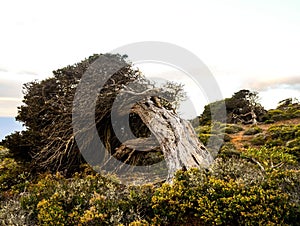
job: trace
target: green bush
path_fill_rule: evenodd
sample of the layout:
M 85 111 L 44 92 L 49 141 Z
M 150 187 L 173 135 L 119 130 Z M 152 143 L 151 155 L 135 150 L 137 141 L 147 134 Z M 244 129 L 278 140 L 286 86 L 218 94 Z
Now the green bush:
M 28 179 L 29 181 L 30 174 L 24 170 L 23 165 L 20 164 L 13 159 L 13 158 L 6 157 L 0 159 L 0 193 L 9 189 L 12 189 L 16 191 L 23 191 L 25 187 L 29 182 Z
M 225 132 L 226 128 L 226 124 L 218 122 L 214 122 L 212 125 L 200 126 L 196 128 L 196 132 L 198 135 L 200 141 L 205 145 L 206 145 L 209 150 L 213 153 L 217 153 L 218 151 L 217 149 L 221 146 L 224 141 L 228 143 L 231 139 Z
M 224 134 L 226 129 L 226 124 L 224 123 L 218 122 L 214 122 L 212 125 L 212 129 L 211 133 L 219 135 L 220 134 Z
M 300 110 L 295 110 L 297 111 L 293 112 L 293 117 L 295 118 L 299 118 L 300 116 Z
M 298 136 L 298 138 L 291 140 L 286 143 L 286 146 L 290 148 L 299 147 L 300 147 L 300 139 Z
M 267 120 L 263 122 L 266 124 L 271 124 L 275 122 L 274 120 L 270 119 Z
M 230 142 L 231 141 L 231 137 L 227 134 L 224 134 L 224 136 L 223 140 L 226 142 Z
M 224 151 L 215 160 L 213 164 L 210 169 L 213 176 L 219 179 L 226 179 L 230 178 L 235 180 L 248 186 L 261 183 L 264 177 L 261 171 L 256 164 L 249 160 L 241 157 L 239 152 L 235 151 Z
M 87 175 L 77 174 L 74 178 L 66 179 L 59 174 L 53 175 L 49 174 L 43 176 L 36 184 L 32 184 L 28 189 L 28 194 L 21 199 L 22 206 L 25 210 L 33 212 L 32 216 L 37 219 L 40 225 L 76 225 L 79 223 L 82 225 L 116 225 L 119 223 L 127 224 L 137 220 L 143 220 L 145 216 L 149 221 L 153 216 L 151 206 L 151 199 L 153 192 L 153 185 L 136 187 L 127 187 L 121 184 L 113 177 L 106 177 L 99 175 Z
M 284 147 L 276 147 L 268 148 L 265 146 L 258 148 L 250 148 L 248 149 L 244 152 L 241 154 L 247 157 L 256 159 L 263 166 L 267 169 L 272 169 L 274 165 L 295 165 L 297 162 L 295 156 L 292 155 L 288 153 L 288 149 Z
M 288 170 L 284 170 L 276 169 L 267 174 L 265 180 L 263 184 L 263 189 L 267 190 L 272 189 L 279 190 L 285 194 L 289 195 L 289 204 L 292 208 L 290 210 L 290 215 L 287 221 L 291 225 L 299 225 L 300 219 L 300 183 L 299 185 L 300 177 L 300 169 L 296 170 L 292 169 Z
M 221 148 L 220 151 L 220 153 L 228 151 L 236 151 L 236 147 L 230 142 L 226 142 L 228 143 L 224 143 Z
M 268 113 L 270 117 L 271 120 L 278 121 L 289 119 L 291 118 L 289 114 L 285 111 L 277 109 L 273 109 L 275 110 L 269 110 Z
M 265 138 L 265 136 L 261 134 L 256 134 L 259 136 L 256 136 L 250 140 L 251 144 L 259 146 L 257 145 L 264 145 L 266 141 Z
M 214 122 L 213 124 L 201 126 L 198 126 L 195 130 L 197 134 L 213 134 L 215 135 L 224 134 L 226 129 L 226 124 L 218 122 Z
M 269 110 L 268 113 L 269 119 L 276 121 L 285 120 L 287 119 L 298 118 L 300 117 L 300 111 L 299 109 L 300 105 L 298 104 L 299 105 L 295 104 L 297 105 L 290 105 L 286 108 L 280 109 Z
M 34 221 L 30 221 L 28 217 L 29 213 L 23 210 L 21 207 L 19 200 L 19 196 L 13 196 L 7 199 L 8 200 L 1 201 L 0 206 L 0 225 L 16 225 L 29 226 L 36 225 Z
M 298 182 L 300 178 L 299 170 L 283 170 L 286 168 L 275 168 L 271 170 L 266 170 L 281 162 L 290 165 L 294 163 L 294 157 L 287 152 L 288 148 L 283 150 L 273 148 L 249 149 L 243 154 L 232 151 L 229 144 L 228 152 L 224 151 L 215 161 L 208 172 L 195 169 L 177 172 L 172 184 L 164 184 L 160 186 L 147 185 L 141 186 L 127 186 L 120 184 L 114 176 L 105 176 L 93 173 L 88 167 L 85 173 L 76 173 L 73 177 L 68 179 L 59 174 L 43 174 L 34 182 L 27 186 L 26 192 L 21 199 L 22 213 L 27 219 L 30 212 L 30 222 L 38 222 L 38 225 L 163 225 L 271 225 L 279 224 L 284 225 L 292 225 L 299 221 L 299 212 L 297 208 L 299 204 L 299 187 Z M 264 173 L 251 159 L 255 158 L 266 168 Z
M 297 217 L 290 215 L 294 214 L 295 205 L 289 203 L 289 196 L 277 189 L 263 189 L 260 185 L 246 186 L 231 179 L 218 179 L 203 172 L 195 170 L 184 172 L 178 172 L 172 184 L 165 184 L 160 188 L 158 188 L 152 199 L 155 216 L 154 222 L 163 225 L 256 225 L 272 225 L 285 224 L 297 222 Z
M 209 134 L 200 134 L 198 135 L 201 142 L 205 145 L 207 145 L 208 141 L 211 137 L 213 135 Z
M 270 127 L 267 132 L 271 139 L 280 139 L 283 141 L 288 141 L 293 139 L 297 137 L 300 130 L 300 129 L 299 125 L 276 125 Z
M 272 109 L 268 111 L 268 114 L 272 116 L 271 117 L 275 115 L 284 115 L 284 111 L 282 110 L 276 109 Z
M 268 139 L 266 142 L 266 146 L 268 147 L 283 146 L 284 146 L 285 142 L 280 139 Z
M 256 126 L 250 128 L 244 132 L 244 135 L 254 135 L 262 132 L 263 130 L 260 128 Z
M 300 147 L 298 146 L 299 147 L 295 147 L 288 149 L 288 153 L 296 157 L 297 161 L 300 162 Z
M 232 124 L 227 124 L 225 131 L 225 133 L 230 134 L 234 134 L 239 132 L 243 130 L 243 128 L 239 126 Z

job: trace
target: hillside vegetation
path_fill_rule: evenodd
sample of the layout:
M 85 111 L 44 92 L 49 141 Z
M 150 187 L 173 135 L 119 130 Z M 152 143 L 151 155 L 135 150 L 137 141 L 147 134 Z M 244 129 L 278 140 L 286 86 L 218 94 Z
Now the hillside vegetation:
M 141 186 L 125 186 L 114 176 L 96 174 L 86 165 L 81 165 L 81 170 L 68 177 L 60 173 L 43 173 L 39 174 L 31 172 L 26 161 L 22 161 L 6 149 L 1 146 L 0 157 L 0 200 L 1 204 L 0 215 L 0 225 L 7 225 L 299 225 L 300 219 L 299 197 L 300 193 L 300 169 L 299 165 L 300 141 L 300 128 L 299 105 L 292 105 L 286 108 L 267 111 L 268 116 L 264 122 L 253 125 L 215 123 L 196 128 L 200 140 L 205 144 L 211 139 L 225 140 L 210 170 L 204 171 L 197 169 L 178 171 L 172 183 L 149 184 Z M 221 136 L 220 131 L 226 135 Z
M 299 195 L 300 191 L 299 143 L 300 139 L 300 104 L 289 99 L 281 101 L 277 109 L 266 111 L 258 101 L 258 93 L 247 90 L 240 90 L 231 97 L 207 105 L 200 116 L 190 122 L 180 119 L 176 113 L 176 107 L 184 95 L 181 85 L 169 83 L 158 89 L 127 61 L 125 56 L 106 54 L 92 56 L 79 63 L 54 71 L 53 76 L 41 81 L 33 81 L 24 85 L 24 94 L 23 105 L 19 107 L 17 119 L 25 124 L 27 131 L 12 133 L 1 142 L 0 155 L 0 225 L 133 225 L 299 225 L 300 219 Z M 134 166 L 144 166 L 159 162 L 164 158 L 168 164 L 168 176 L 148 184 L 145 177 L 137 183 L 127 186 L 115 175 L 94 172 L 91 165 L 87 164 L 82 147 L 86 148 L 94 167 L 113 167 L 114 171 L 123 170 L 125 163 Z M 87 82 L 88 86 L 84 89 L 78 88 L 83 75 L 88 68 L 92 68 L 97 76 Z M 97 89 L 97 99 L 94 111 L 88 108 L 89 95 L 92 88 Z M 99 151 L 95 144 L 100 140 L 109 154 L 97 155 Z M 113 105 L 120 95 L 130 102 L 119 103 L 115 112 Z M 136 182 L 136 174 L 130 172 L 125 180 Z M 111 70 L 115 72 L 108 80 L 101 78 Z M 114 163 L 115 158 L 124 164 L 117 167 Z M 85 131 L 79 140 L 75 138 L 81 131 Z M 132 133 L 124 129 L 128 122 Z M 134 83 L 137 89 L 133 90 L 128 84 Z M 102 85 L 97 84 L 101 79 L 105 80 L 101 90 Z M 80 124 L 74 127 L 74 117 Z M 123 135 L 117 134 L 116 125 Z M 75 99 L 79 91 L 81 98 Z M 74 110 L 83 109 L 73 115 Z M 122 109 L 132 103 L 132 107 Z M 116 111 L 119 117 L 113 116 Z M 151 139 L 150 134 L 157 139 Z M 195 134 L 191 125 L 195 127 Z

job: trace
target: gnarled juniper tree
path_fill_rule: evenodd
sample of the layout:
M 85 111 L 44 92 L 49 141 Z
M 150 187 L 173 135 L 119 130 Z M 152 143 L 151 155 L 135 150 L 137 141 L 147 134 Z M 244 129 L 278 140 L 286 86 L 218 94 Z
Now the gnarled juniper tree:
M 169 179 L 173 176 L 175 171 L 182 168 L 201 167 L 208 167 L 212 161 L 212 156 L 198 139 L 189 122 L 180 118 L 175 111 L 176 105 L 182 96 L 182 86 L 169 83 L 162 88 L 158 88 L 144 77 L 139 70 L 133 68 L 131 64 L 127 62 L 125 58 L 119 55 L 107 54 L 103 55 L 95 55 L 77 64 L 53 71 L 53 76 L 41 81 L 33 81 L 24 85 L 24 95 L 23 104 L 19 109 L 17 120 L 23 122 L 27 129 L 25 132 L 9 135 L 2 143 L 18 156 L 24 150 L 27 159 L 31 159 L 33 168 L 38 170 L 64 171 L 69 173 L 78 170 L 79 165 L 85 162 L 76 143 L 75 137 L 72 125 L 72 117 L 73 103 L 77 87 L 83 75 L 100 56 L 105 58 L 107 63 L 98 66 L 102 72 L 108 71 L 112 64 L 118 62 L 124 65 L 108 79 L 103 87 L 99 87 L 95 109 L 95 112 L 86 112 L 82 115 L 74 116 L 84 118 L 94 114 L 98 136 L 112 158 L 116 158 L 122 162 L 134 165 L 151 164 L 165 158 L 168 169 Z M 118 95 L 127 100 L 134 102 L 131 108 L 127 109 L 121 103 L 114 112 L 121 121 L 123 115 L 129 115 L 129 123 L 134 139 L 128 135 L 126 140 L 126 130 L 121 142 L 116 134 L 112 118 L 112 107 Z M 84 143 L 88 144 L 94 139 L 88 134 L 89 127 L 82 126 L 87 131 Z M 135 96 L 139 96 L 139 100 L 135 102 Z M 135 84 L 133 90 L 129 84 Z

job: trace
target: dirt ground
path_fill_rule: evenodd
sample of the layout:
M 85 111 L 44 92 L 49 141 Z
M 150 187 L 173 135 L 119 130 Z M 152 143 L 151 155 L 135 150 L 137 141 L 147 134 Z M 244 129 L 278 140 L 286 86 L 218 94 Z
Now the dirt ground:
M 230 142 L 239 150 L 243 150 L 245 144 L 249 143 L 249 141 L 256 135 L 244 135 L 244 132 L 249 129 L 252 125 L 238 125 L 243 128 L 243 131 L 237 132 L 239 133 L 228 135 L 231 137 L 231 141 Z M 259 124 L 259 123 L 256 125 L 264 131 L 261 133 L 266 133 L 266 132 L 271 126 L 278 125 L 291 125 L 300 124 L 300 118 L 296 118 L 294 119 L 284 120 L 276 122 L 269 124 Z

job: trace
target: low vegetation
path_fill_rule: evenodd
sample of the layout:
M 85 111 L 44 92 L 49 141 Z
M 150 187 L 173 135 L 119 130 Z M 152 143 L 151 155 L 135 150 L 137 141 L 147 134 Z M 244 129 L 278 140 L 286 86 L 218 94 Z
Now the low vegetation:
M 209 171 L 204 171 L 197 169 L 177 172 L 172 183 L 154 184 L 139 186 L 125 186 L 113 175 L 102 175 L 94 173 L 87 165 L 81 165 L 81 171 L 67 178 L 60 173 L 44 173 L 34 178 L 26 171 L 26 166 L 21 162 L 15 161 L 6 149 L 1 151 L 1 201 L 0 222 L 5 225 L 170 225 L 297 225 L 300 220 L 300 196 L 300 167 L 296 152 L 300 125 L 271 125 L 267 129 L 259 132 L 266 135 L 265 144 L 250 146 L 242 150 L 237 150 L 230 141 L 226 142 Z M 230 137 L 254 128 L 250 126 L 246 128 L 236 125 L 218 124 L 197 129 L 200 139 L 203 134 L 217 136 L 224 132 Z M 271 143 L 272 139 L 281 141 Z M 254 138 L 258 135 L 246 135 Z
M 26 97 L 27 105 L 21 107 L 18 119 L 26 122 L 29 129 L 25 132 L 15 133 L 5 138 L 2 143 L 5 147 L 0 146 L 0 225 L 78 225 L 82 226 L 95 225 L 224 225 L 300 225 L 300 104 L 287 100 L 281 102 L 277 109 L 267 111 L 257 102 L 258 93 L 242 90 L 236 93 L 230 98 L 225 99 L 227 115 L 212 123 L 209 108 L 219 109 L 220 101 L 206 106 L 202 115 L 193 121 L 200 141 L 204 143 L 215 158 L 213 164 L 207 169 L 184 169 L 178 170 L 170 183 L 163 181 L 153 184 L 125 186 L 115 175 L 107 175 L 96 173 L 82 159 L 74 142 L 70 148 L 68 141 L 60 138 L 60 131 L 56 129 L 64 123 L 68 123 L 66 135 L 72 137 L 71 116 L 67 115 L 67 121 L 62 121 L 53 127 L 52 115 L 59 121 L 59 108 L 54 107 L 57 96 L 45 88 L 42 83 L 34 82 L 27 84 L 29 92 Z M 80 64 L 55 71 L 55 78 L 44 81 L 44 83 L 60 89 L 60 102 L 69 97 L 62 85 L 75 70 L 77 77 L 94 59 L 90 58 Z M 107 145 L 110 146 L 111 133 L 102 130 Z M 145 131 L 136 126 L 137 132 L 144 132 L 145 138 L 150 131 L 142 127 Z M 159 160 L 163 156 L 160 151 L 158 156 L 146 160 L 153 163 L 155 158 Z M 52 111 L 43 110 L 41 103 L 48 104 Z M 134 118 L 134 125 L 140 125 L 140 118 Z M 75 88 L 71 84 L 67 83 L 66 90 Z M 53 142 L 54 146 L 48 146 L 47 140 Z M 63 153 L 57 150 L 66 150 L 67 146 L 69 152 Z M 127 67 L 132 76 L 136 73 Z M 71 99 L 67 99 L 71 110 Z M 35 117 L 27 112 L 33 112 Z M 107 122 L 107 118 L 100 119 L 102 120 Z M 110 148 L 115 151 L 116 146 Z

